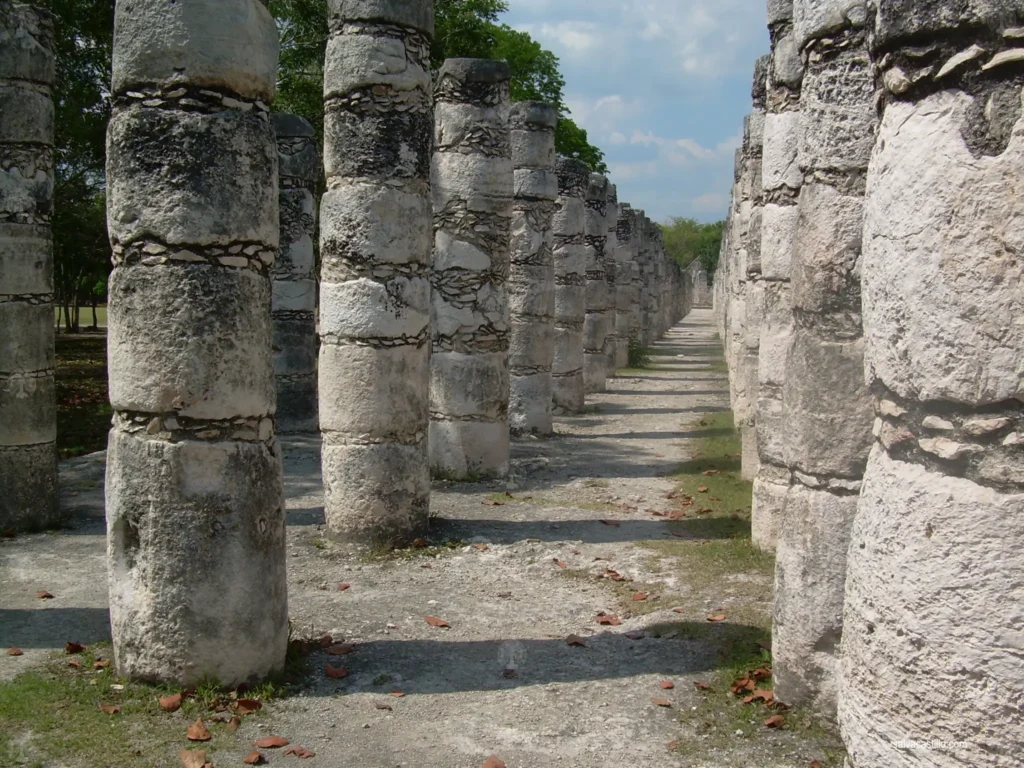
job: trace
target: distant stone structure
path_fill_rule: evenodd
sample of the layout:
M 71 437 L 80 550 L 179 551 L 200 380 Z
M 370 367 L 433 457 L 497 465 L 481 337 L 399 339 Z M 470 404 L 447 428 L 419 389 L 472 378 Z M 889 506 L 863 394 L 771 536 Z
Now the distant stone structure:
M 606 227 L 605 260 L 606 293 L 608 306 L 607 315 L 607 332 L 604 348 L 604 358 L 606 379 L 615 375 L 620 338 L 618 331 L 617 297 L 618 269 L 618 251 L 617 228 L 619 212 L 617 186 L 609 182 L 606 203 L 605 223 Z
M 431 210 L 430 169 L 433 116 L 429 51 L 433 34 L 432 2 L 396 3 L 383 0 L 331 0 L 325 70 L 325 129 L 324 158 L 327 186 L 321 205 L 321 252 L 320 349 L 318 381 L 326 523 L 330 536 L 344 541 L 392 545 L 408 544 L 428 527 L 430 485 L 427 442 L 429 406 Z
M 512 221 L 513 173 L 509 121 L 509 68 L 507 63 L 477 59 L 448 59 L 438 72 L 435 89 L 435 137 L 431 179 L 434 216 L 434 246 L 431 288 L 430 464 L 433 472 L 450 478 L 503 477 L 509 472 L 509 308 L 506 285 L 509 272 L 510 229 Z
M 583 351 L 583 328 L 586 310 L 586 294 L 585 275 L 586 255 L 584 242 L 585 196 L 590 176 L 589 168 L 583 162 L 560 157 L 555 163 L 559 189 L 553 221 L 555 280 L 555 351 L 552 372 L 553 404 L 556 412 L 577 413 L 584 408 Z
M 591 172 L 585 195 L 585 223 L 584 232 L 585 254 L 586 310 L 583 331 L 584 362 L 583 366 L 584 386 L 585 393 L 603 392 L 606 387 L 607 369 L 605 346 L 612 318 L 609 309 L 609 289 L 607 277 L 608 217 L 608 201 L 609 183 L 607 177 Z
M 514 171 L 514 196 L 510 240 L 510 269 L 507 288 L 510 311 L 510 339 L 509 346 L 510 392 L 509 418 L 512 434 L 552 435 L 552 368 L 554 357 L 555 278 L 553 244 L 553 215 L 558 192 L 558 182 L 555 170 L 555 145 L 554 133 L 558 117 L 556 108 L 552 105 L 534 102 L 512 104 L 510 121 L 512 156 Z
M 634 233 L 634 221 L 631 208 L 628 203 L 620 203 L 618 209 L 618 215 L 615 222 L 615 259 L 616 263 L 615 284 L 615 347 L 614 368 L 625 368 L 628 364 L 628 354 L 629 342 L 635 333 L 633 325 L 634 299 L 634 276 L 637 245 Z
M 278 113 L 271 116 L 277 139 L 279 170 L 280 236 L 279 252 L 273 267 L 272 301 L 274 369 L 277 398 L 277 423 L 279 432 L 315 432 L 318 426 L 317 409 L 317 357 L 315 257 L 313 239 L 315 233 L 317 212 L 315 195 L 321 167 L 315 131 L 310 123 L 300 116 Z
M 53 20 L 46 11 L 23 3 L 0 2 L 0 223 L 0 532 L 42 529 L 59 521 L 58 502 L 54 365 L 53 256 L 50 227 L 53 204 L 54 164 L 54 108 L 51 91 L 55 76 Z
M 163 0 L 116 3 L 111 118 L 108 129 L 107 206 L 114 268 L 109 281 L 108 352 L 110 399 L 114 412 L 107 456 L 106 507 L 108 534 L 110 612 L 114 660 L 119 676 L 190 687 L 209 679 L 230 687 L 283 669 L 289 633 L 285 561 L 285 517 L 280 450 L 275 437 L 270 276 L 278 246 L 278 158 L 268 107 L 274 96 L 278 59 L 277 28 L 266 6 L 257 0 L 202 0 L 169 4 Z

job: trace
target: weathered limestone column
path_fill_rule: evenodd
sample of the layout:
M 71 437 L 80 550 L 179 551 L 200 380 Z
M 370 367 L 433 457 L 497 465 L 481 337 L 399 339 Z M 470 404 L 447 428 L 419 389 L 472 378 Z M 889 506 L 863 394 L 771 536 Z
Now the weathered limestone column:
M 276 113 L 271 116 L 277 139 L 279 170 L 280 240 L 278 256 L 273 266 L 272 301 L 274 367 L 277 398 L 277 424 L 279 432 L 315 432 L 318 426 L 316 375 L 317 341 L 315 314 L 316 287 L 313 239 L 316 222 L 316 185 L 320 175 L 320 163 L 315 132 L 312 125 L 300 116 Z
M 616 278 L 615 283 L 615 321 L 616 339 L 614 368 L 625 368 L 628 364 L 628 352 L 629 340 L 634 336 L 633 319 L 633 308 L 634 276 L 636 253 L 636 241 L 634 235 L 634 219 L 629 204 L 624 203 L 619 205 L 619 214 L 616 220 L 615 239 Z
M 53 201 L 53 169 L 54 109 L 50 89 L 54 79 L 53 22 L 48 13 L 21 3 L 0 2 L 0 530 L 35 530 L 55 524 L 59 520 L 54 379 L 53 261 L 50 223 Z
M 794 0 L 795 40 L 805 59 L 800 116 L 799 165 L 805 179 L 799 195 L 795 245 L 791 260 L 793 331 L 786 360 L 783 414 L 784 453 L 793 477 L 780 524 L 776 557 L 773 639 L 773 674 L 776 696 L 785 703 L 808 704 L 828 716 L 835 713 L 847 549 L 861 478 L 871 444 L 872 406 L 864 377 L 860 306 L 860 272 L 865 176 L 875 136 L 874 79 L 867 49 L 864 6 L 850 8 L 849 0 Z M 825 6 L 848 14 L 846 24 L 838 28 Z
M 555 277 L 553 247 L 553 217 L 558 188 L 555 161 L 554 133 L 558 118 L 557 110 L 553 105 L 534 102 L 522 102 L 511 105 L 510 129 L 515 182 L 510 241 L 510 269 L 508 283 L 510 318 L 509 364 L 510 372 L 509 422 L 512 433 L 552 434 L 552 368 L 554 357 Z
M 122 0 L 116 4 L 112 85 L 113 111 L 107 134 L 107 213 L 114 268 L 109 282 L 108 355 L 113 426 L 109 438 L 106 484 L 110 610 L 115 662 L 119 675 L 189 687 L 206 678 L 231 686 L 282 669 L 289 632 L 285 562 L 285 521 L 280 450 L 275 438 L 270 275 L 279 243 L 278 158 L 268 108 L 274 96 L 278 57 L 277 28 L 266 6 L 257 0 L 204 0 L 170 5 L 162 0 Z
M 862 275 L 866 370 L 876 409 L 875 443 L 866 469 L 849 550 L 843 630 L 839 717 L 852 768 L 956 768 L 1011 765 L 1018 762 L 1024 731 L 1020 684 L 1024 671 L 1024 615 L 1024 413 L 1021 378 L 1024 367 L 1024 285 L 1020 257 L 1024 247 L 1024 125 L 1020 98 L 1024 81 L 1024 1 L 979 2 L 880 0 L 871 43 L 882 89 L 880 127 L 868 171 Z
M 754 68 L 752 91 L 753 110 L 745 119 L 744 128 L 745 171 L 743 180 L 744 188 L 744 217 L 745 225 L 740 246 L 742 251 L 741 264 L 744 270 L 742 296 L 744 306 L 743 323 L 739 330 L 739 346 L 736 363 L 737 401 L 734 413 L 736 423 L 741 435 L 741 475 L 750 481 L 756 476 L 759 465 L 755 422 L 758 385 L 758 360 L 765 299 L 765 285 L 762 279 L 761 248 L 761 235 L 763 208 L 763 183 L 762 176 L 767 78 L 770 58 L 766 56 L 758 59 Z
M 797 159 L 800 127 L 800 91 L 803 74 L 803 60 L 794 36 L 792 0 L 768 2 L 768 18 L 772 49 L 767 82 L 762 164 L 761 278 L 764 284 L 764 300 L 758 361 L 758 384 L 755 415 L 758 458 L 758 470 L 753 482 L 752 539 L 755 546 L 772 552 L 775 548 L 785 500 L 791 483 L 791 472 L 786 460 L 784 440 L 787 426 L 783 410 L 783 389 L 787 376 L 787 357 L 793 329 L 790 289 L 790 269 L 797 229 L 797 203 L 803 178 Z
M 608 303 L 607 323 L 608 329 L 604 347 L 604 357 L 606 377 L 614 377 L 620 341 L 617 325 L 618 242 L 616 233 L 619 213 L 619 205 L 616 185 L 609 183 L 606 204 L 606 213 L 605 222 L 607 235 L 606 235 L 605 258 L 606 292 Z M 625 340 L 620 342 L 625 346 Z
M 328 185 L 321 204 L 321 253 L 319 397 L 326 521 L 331 536 L 349 541 L 397 545 L 409 542 L 428 526 L 429 470 L 427 447 L 429 415 L 429 278 L 431 246 L 430 157 L 433 122 L 429 52 L 433 31 L 433 5 L 429 1 L 400 4 L 378 0 L 331 0 L 325 71 L 325 169 Z
M 586 307 L 584 224 L 586 215 L 584 199 L 590 176 L 589 168 L 582 162 L 566 158 L 558 158 L 556 165 L 559 189 L 553 221 L 555 277 L 555 351 L 552 372 L 553 403 L 555 412 L 576 413 L 584 408 L 583 355 L 583 329 Z
M 610 325 L 609 298 L 606 251 L 608 242 L 607 203 L 609 183 L 606 177 L 592 172 L 587 188 L 585 202 L 586 304 L 586 311 L 583 332 L 584 360 L 583 372 L 585 393 L 603 392 L 606 388 L 607 367 L 605 360 L 605 344 Z
M 477 59 L 448 59 L 438 73 L 435 89 L 435 146 L 431 172 L 435 234 L 431 289 L 430 465 L 435 474 L 461 479 L 506 476 L 509 468 L 509 306 L 506 287 L 509 270 L 510 229 L 512 218 L 513 176 L 509 123 L 509 66 L 502 62 Z
M 642 285 L 640 301 L 642 342 L 645 346 L 650 346 L 657 338 L 656 320 L 654 312 L 654 304 L 656 257 L 656 243 L 653 223 L 647 218 L 644 211 L 639 211 L 643 231 L 641 259 Z
M 643 248 L 643 232 L 642 221 L 637 210 L 632 209 L 627 212 L 631 228 L 630 252 L 633 259 L 630 274 L 631 285 L 630 296 L 630 340 L 641 344 L 643 339 L 641 298 L 643 290 L 642 268 Z

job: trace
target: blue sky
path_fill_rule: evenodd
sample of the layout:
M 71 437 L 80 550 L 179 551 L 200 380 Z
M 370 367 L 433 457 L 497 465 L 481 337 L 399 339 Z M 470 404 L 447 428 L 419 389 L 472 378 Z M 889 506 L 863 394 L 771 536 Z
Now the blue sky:
M 764 0 L 509 0 L 510 9 L 502 21 L 527 32 L 559 57 L 566 82 L 565 97 L 576 121 L 588 131 L 591 141 L 603 149 L 620 198 L 659 222 L 677 214 L 711 222 L 725 216 L 732 179 L 733 154 L 740 142 L 743 116 L 750 110 L 750 85 L 754 61 L 769 49 Z

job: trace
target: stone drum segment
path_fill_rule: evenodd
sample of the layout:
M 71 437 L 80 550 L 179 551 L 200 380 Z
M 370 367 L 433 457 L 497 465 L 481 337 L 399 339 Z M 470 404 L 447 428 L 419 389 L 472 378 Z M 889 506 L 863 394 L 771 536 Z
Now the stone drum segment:
M 583 162 L 560 157 L 555 164 L 559 190 L 553 219 L 555 278 L 555 351 L 552 372 L 553 405 L 556 413 L 579 413 L 584 406 L 583 355 L 583 330 L 586 308 L 584 225 L 585 215 L 584 198 L 590 178 L 590 170 Z
M 58 500 L 54 371 L 53 260 L 50 224 L 53 202 L 53 172 L 54 108 L 50 90 L 55 74 L 52 19 L 46 12 L 22 3 L 0 2 L 0 530 L 35 530 L 53 525 L 59 520 Z
M 203 0 L 170 4 L 163 0 L 119 0 L 115 11 L 112 115 L 107 132 L 107 213 L 114 268 L 110 278 L 108 347 L 110 396 L 114 414 L 107 455 L 106 497 L 110 615 L 117 674 L 189 687 L 209 678 L 229 687 L 282 670 L 289 633 L 285 564 L 285 520 L 280 449 L 275 438 L 270 275 L 278 246 L 278 162 L 275 135 L 268 114 L 277 75 L 278 32 L 268 9 L 258 0 Z
M 346 542 L 397 545 L 409 543 L 427 527 L 429 516 L 429 476 L 427 444 L 429 417 L 429 276 L 431 247 L 430 156 L 433 121 L 429 52 L 433 31 L 433 2 L 331 0 L 324 80 L 325 110 L 324 160 L 327 186 L 321 205 L 320 347 L 318 377 L 325 511 L 328 534 Z
M 510 237 L 510 269 L 507 287 L 510 312 L 509 356 L 510 382 L 509 420 L 512 433 L 552 434 L 552 366 L 554 358 L 554 327 L 555 293 L 552 221 L 558 190 L 555 162 L 554 133 L 558 118 L 557 109 L 552 105 L 535 102 L 522 102 L 511 105 L 510 128 L 514 177 L 514 195 Z
M 448 59 L 438 73 L 435 88 L 435 137 L 431 176 L 434 218 L 434 249 L 431 275 L 430 466 L 435 475 L 457 479 L 506 476 L 509 468 L 509 306 L 506 285 L 509 273 L 510 228 L 512 221 L 513 173 L 510 133 L 509 68 L 506 63 L 479 59 Z
M 315 193 L 320 173 L 320 164 L 315 131 L 309 122 L 297 115 L 273 114 L 272 121 L 277 137 L 279 169 L 280 243 L 278 255 L 273 268 L 272 312 L 274 340 L 274 363 L 277 398 L 277 424 L 279 432 L 315 432 L 317 428 L 317 404 L 316 371 L 317 341 L 315 318 L 316 285 L 313 239 L 317 215 Z

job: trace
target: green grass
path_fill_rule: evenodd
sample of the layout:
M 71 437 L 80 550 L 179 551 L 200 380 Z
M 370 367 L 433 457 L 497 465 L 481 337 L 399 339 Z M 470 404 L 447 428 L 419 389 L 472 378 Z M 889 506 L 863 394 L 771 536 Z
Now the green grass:
M 79 323 L 79 328 L 84 329 L 91 328 L 93 323 L 93 315 L 92 308 L 88 306 L 84 306 L 80 308 Z M 98 326 L 103 327 L 107 326 L 107 308 L 104 306 L 98 306 L 96 312 L 96 320 Z M 54 306 L 55 321 L 63 328 L 63 314 L 61 308 Z
M 425 546 L 395 549 L 383 545 L 371 548 L 361 554 L 361 561 L 368 563 L 374 563 L 393 564 L 416 559 L 433 558 L 454 554 L 460 551 L 470 543 L 463 540 L 446 540 L 438 543 L 429 543 Z
M 55 377 L 57 408 L 57 447 L 61 458 L 68 458 L 105 449 L 112 411 L 108 398 L 106 350 L 106 336 L 92 334 L 61 334 L 56 337 L 56 360 Z

